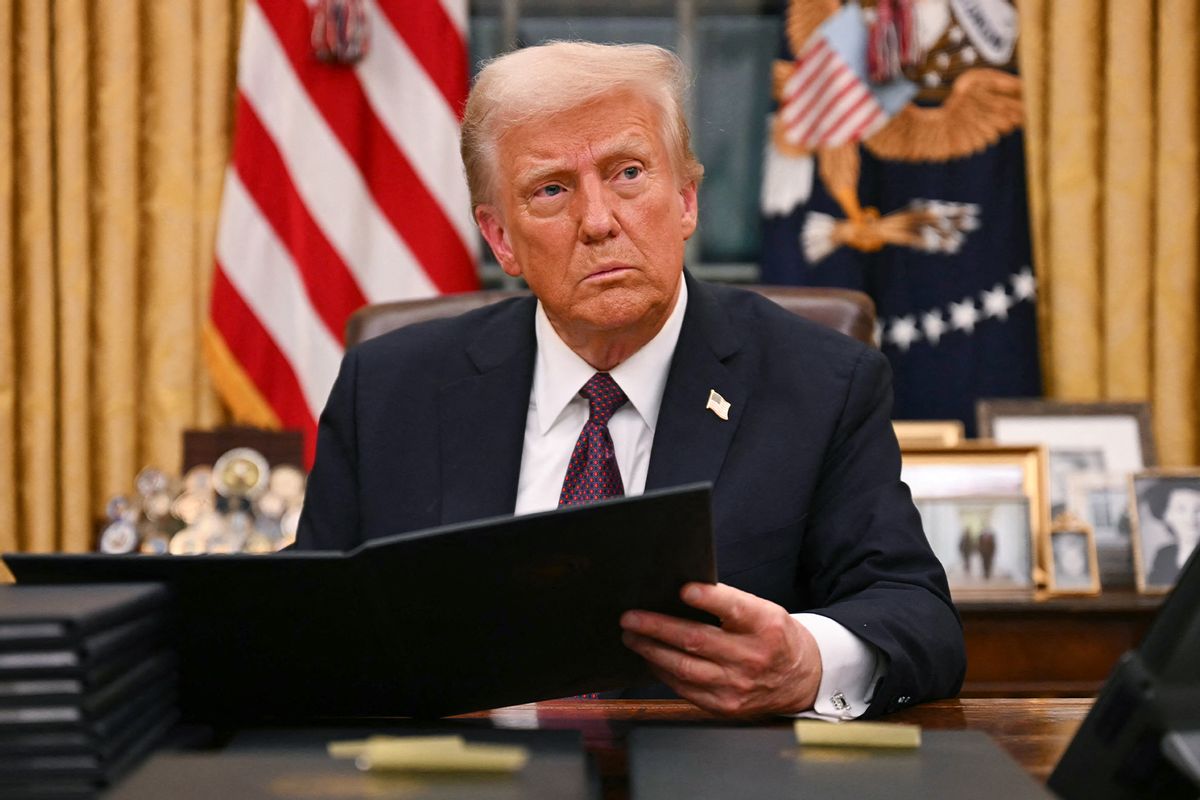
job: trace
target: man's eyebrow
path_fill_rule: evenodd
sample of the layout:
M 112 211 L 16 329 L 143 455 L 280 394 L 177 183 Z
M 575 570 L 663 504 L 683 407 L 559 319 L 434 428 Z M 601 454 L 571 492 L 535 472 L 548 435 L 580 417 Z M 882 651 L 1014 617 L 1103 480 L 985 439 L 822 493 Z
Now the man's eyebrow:
M 650 142 L 643 136 L 630 133 L 603 145 L 597 149 L 597 160 L 602 163 L 606 161 L 632 156 L 641 157 L 647 157 L 651 150 Z
M 536 163 L 518 174 L 516 182 L 518 186 L 527 186 L 540 183 L 546 180 L 560 175 L 568 171 L 568 167 L 562 162 L 546 161 Z
M 595 160 L 601 165 L 629 157 L 647 158 L 651 151 L 650 142 L 643 136 L 631 133 L 598 146 L 595 153 Z M 550 158 L 531 158 L 529 167 L 520 171 L 516 180 L 517 185 L 522 186 L 535 185 L 568 172 L 572 169 L 566 162 Z

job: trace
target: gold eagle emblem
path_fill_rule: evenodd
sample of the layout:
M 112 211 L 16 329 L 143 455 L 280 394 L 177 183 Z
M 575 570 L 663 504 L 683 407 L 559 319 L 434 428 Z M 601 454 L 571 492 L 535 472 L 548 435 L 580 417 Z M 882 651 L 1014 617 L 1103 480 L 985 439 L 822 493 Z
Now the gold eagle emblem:
M 917 201 L 905 209 L 881 216 L 877 209 L 861 206 L 857 192 L 860 170 L 860 144 L 880 159 L 905 162 L 942 162 L 980 152 L 1020 126 L 1023 120 L 1020 78 L 1013 71 L 1016 36 L 1016 9 L 1009 0 L 865 0 L 844 5 L 836 0 L 791 0 L 785 23 L 786 36 L 795 61 L 776 61 L 773 72 L 773 95 L 781 110 L 773 119 L 763 209 L 781 214 L 808 198 L 802 192 L 782 201 L 769 199 L 772 162 L 815 157 L 820 179 L 846 215 L 841 221 L 819 214 L 805 226 L 804 247 L 812 263 L 843 244 L 868 253 L 893 244 L 930 251 L 955 252 L 966 233 L 978 225 L 976 208 L 939 201 Z M 830 142 L 797 141 L 794 123 L 785 118 L 785 103 L 795 96 L 797 82 L 813 72 L 799 73 L 806 55 L 823 43 L 832 18 L 851 10 L 860 14 L 862 23 L 871 26 L 897 11 L 914 16 L 916 57 L 901 66 L 896 76 L 911 84 L 912 98 L 894 113 L 881 115 L 874 124 Z

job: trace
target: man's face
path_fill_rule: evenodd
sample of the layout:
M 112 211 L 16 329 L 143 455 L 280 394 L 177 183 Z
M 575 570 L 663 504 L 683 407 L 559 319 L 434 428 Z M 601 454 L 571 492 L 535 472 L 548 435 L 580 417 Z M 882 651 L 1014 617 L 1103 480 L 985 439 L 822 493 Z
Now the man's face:
M 542 304 L 560 336 L 570 345 L 593 336 L 646 330 L 653 337 L 672 308 L 678 292 L 686 239 L 695 231 L 697 216 L 696 183 L 680 186 L 661 134 L 657 109 L 642 98 L 622 91 L 568 111 L 514 127 L 499 140 L 496 194 L 492 204 L 478 206 L 475 217 L 503 269 L 510 275 L 523 276 Z

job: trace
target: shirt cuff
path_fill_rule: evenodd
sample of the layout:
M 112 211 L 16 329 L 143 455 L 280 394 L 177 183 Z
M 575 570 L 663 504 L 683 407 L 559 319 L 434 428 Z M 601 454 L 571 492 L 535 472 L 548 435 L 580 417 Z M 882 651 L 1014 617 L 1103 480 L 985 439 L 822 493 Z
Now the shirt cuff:
M 871 701 L 875 687 L 886 672 L 886 659 L 881 658 L 877 649 L 831 618 L 811 613 L 797 613 L 791 615 L 808 630 L 816 641 L 821 658 L 822 676 L 813 709 L 794 716 L 834 720 L 847 720 L 857 718 L 866 711 Z

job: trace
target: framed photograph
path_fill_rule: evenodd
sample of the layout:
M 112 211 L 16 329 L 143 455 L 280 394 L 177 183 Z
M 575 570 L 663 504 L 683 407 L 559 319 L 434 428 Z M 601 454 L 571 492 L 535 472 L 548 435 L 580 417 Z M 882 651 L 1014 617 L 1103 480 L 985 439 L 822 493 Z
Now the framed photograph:
M 1035 543 L 1041 540 L 1050 526 L 1046 511 L 1046 449 L 1037 445 L 1004 446 L 970 440 L 956 447 L 908 449 L 903 451 L 902 478 L 911 490 L 933 549 L 944 564 L 954 595 L 1029 595 L 1035 588 L 1034 572 L 1040 565 Z
M 1101 589 L 1096 545 L 1091 527 L 1079 517 L 1069 513 L 1064 513 L 1053 521 L 1049 534 L 1046 556 L 1049 593 L 1061 595 L 1097 595 Z
M 901 449 L 951 447 L 958 445 L 965 439 L 964 424 L 959 420 L 893 420 L 893 426 Z
M 1033 578 L 1034 538 L 1031 532 L 1029 501 L 1023 497 L 968 496 L 917 499 L 916 504 L 932 548 L 945 568 L 952 595 L 956 597 L 1026 595 L 1032 593 L 1035 587 Z
M 979 436 L 1004 444 L 1030 443 L 1046 445 L 1048 453 L 1050 515 L 1056 516 L 1067 509 L 1067 477 L 1080 472 L 1128 474 L 1154 466 L 1157 462 L 1153 441 L 1149 406 L 1145 403 L 1068 403 L 1035 399 L 1015 399 L 982 399 L 977 402 L 977 417 Z
M 1138 591 L 1150 594 L 1163 594 L 1172 588 L 1184 564 L 1194 551 L 1200 536 L 1200 467 L 1184 470 L 1157 470 L 1141 472 L 1130 476 L 1131 493 L 1134 498 L 1132 521 L 1133 550 Z
M 1069 475 L 1067 479 L 1067 513 L 1073 514 L 1092 528 L 1098 556 L 1100 581 L 1104 588 L 1131 588 L 1136 585 L 1131 532 L 1131 510 L 1129 476 L 1116 474 L 1083 472 Z

